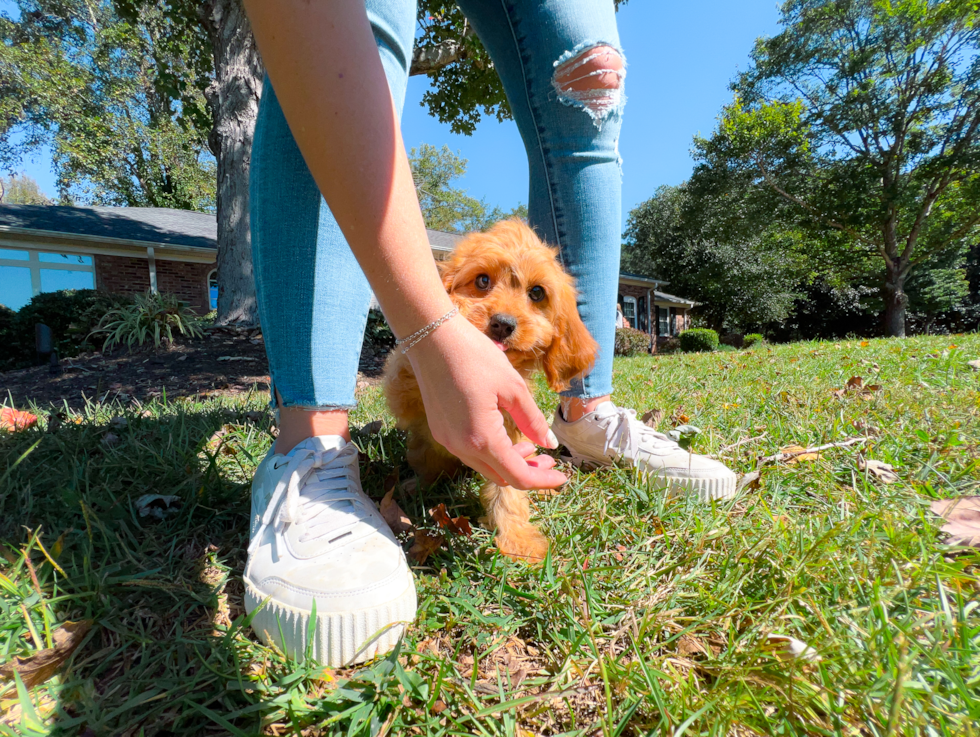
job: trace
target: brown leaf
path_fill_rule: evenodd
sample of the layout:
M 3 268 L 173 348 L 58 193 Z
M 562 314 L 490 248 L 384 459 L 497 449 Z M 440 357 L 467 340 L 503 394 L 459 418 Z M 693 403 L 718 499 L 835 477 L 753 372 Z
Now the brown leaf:
M 858 460 L 858 469 L 862 471 L 867 471 L 885 484 L 891 484 L 896 482 L 900 479 L 891 465 L 877 460 L 860 458 Z
M 659 409 L 652 409 L 642 415 L 641 420 L 645 425 L 655 429 L 659 424 L 665 414 L 663 410 Z
M 711 654 L 707 647 L 697 638 L 691 635 L 684 635 L 678 640 L 677 650 L 679 654 L 685 657 L 689 657 L 695 655 L 706 655 L 710 656 Z
M 446 704 L 441 699 L 437 699 L 431 708 L 431 712 L 435 715 L 439 715 L 448 708 Z
M 362 435 L 369 436 L 373 436 L 382 430 L 383 426 L 383 420 L 376 420 L 362 426 L 359 431 Z
M 968 496 L 931 502 L 930 509 L 947 521 L 940 530 L 950 535 L 948 544 L 954 546 L 964 546 L 980 548 L 980 496 Z
M 859 376 L 855 376 L 850 378 L 847 382 L 846 387 L 847 391 L 855 391 L 861 389 L 863 385 L 863 378 Z
M 428 557 L 435 552 L 444 544 L 445 540 L 443 535 L 429 531 L 423 530 L 416 530 L 414 537 L 415 542 L 408 552 L 409 558 L 415 563 L 419 565 L 424 564 Z
M 744 490 L 758 490 L 761 486 L 761 471 L 754 471 L 744 475 L 739 481 L 736 488 L 736 494 L 740 493 Z
M 455 534 L 463 535 L 468 537 L 472 534 L 472 530 L 468 520 L 464 517 L 450 518 L 444 503 L 441 503 L 428 511 L 437 523 L 444 529 L 448 529 Z
M 791 456 L 785 460 L 787 464 L 792 464 L 804 461 L 811 461 L 819 458 L 819 452 L 803 452 L 807 449 L 798 445 L 792 445 L 781 448 L 780 452 Z
M 383 518 L 395 533 L 409 532 L 415 529 L 411 521 L 399 506 L 393 499 L 394 488 L 391 488 L 384 496 L 379 505 L 379 510 Z
M 0 680 L 11 680 L 15 670 L 29 690 L 51 678 L 79 646 L 92 625 L 92 620 L 67 621 L 52 633 L 53 647 L 42 650 L 28 657 L 17 657 L 0 667 Z

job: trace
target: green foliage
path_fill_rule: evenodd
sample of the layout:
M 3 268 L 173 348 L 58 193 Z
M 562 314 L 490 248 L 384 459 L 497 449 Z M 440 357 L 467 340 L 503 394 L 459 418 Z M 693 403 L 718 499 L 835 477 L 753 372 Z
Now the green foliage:
M 615 339 L 614 355 L 627 356 L 632 356 L 648 352 L 650 346 L 651 336 L 644 332 L 636 329 L 623 327 L 625 328 L 616 328 Z
M 654 275 L 669 282 L 673 292 L 700 303 L 699 314 L 714 329 L 736 331 L 784 320 L 790 313 L 799 292 L 799 285 L 810 269 L 803 234 L 776 223 L 761 223 L 732 213 L 745 214 L 745 210 L 729 196 L 717 196 L 709 192 L 692 193 L 688 185 L 677 187 L 660 186 L 653 198 L 637 206 L 629 214 L 622 256 L 622 269 L 627 272 Z
M 387 322 L 381 310 L 371 309 L 368 314 L 367 324 L 364 335 L 364 341 L 378 352 L 390 350 L 395 346 L 396 339 Z
M 423 143 L 420 148 L 411 150 L 409 157 L 416 189 L 426 226 L 431 229 L 455 233 L 462 233 L 485 230 L 501 219 L 523 216 L 526 220 L 527 210 L 524 204 L 507 213 L 496 207 L 491 209 L 484 201 L 468 196 L 464 190 L 454 188 L 451 184 L 465 174 L 467 161 L 444 145 L 442 149 Z
M 0 201 L 4 204 L 50 205 L 51 201 L 40 189 L 36 180 L 24 173 L 18 174 L 14 173 L 7 177 L 0 177 Z
M 107 351 L 120 344 L 125 344 L 127 348 L 141 347 L 151 340 L 156 348 L 173 343 L 174 330 L 185 336 L 201 337 L 203 332 L 200 326 L 201 319 L 183 302 L 177 299 L 173 294 L 149 293 L 137 296 L 133 304 L 111 310 L 104 315 L 93 334 L 105 336 L 103 350 Z
M 186 81 L 197 77 L 186 49 L 173 40 L 186 37 L 159 5 L 145 4 L 124 17 L 110 0 L 58 3 L 41 0 L 17 0 L 16 12 L 0 14 L 0 78 L 4 91 L 0 106 L 0 164 L 14 166 L 25 154 L 50 145 L 62 200 L 66 205 L 81 201 L 104 205 L 147 206 L 212 211 L 215 203 L 215 166 L 206 142 L 211 125 L 183 111 L 204 105 L 199 86 Z M 178 105 L 165 89 L 183 84 L 187 98 Z
M 96 290 L 65 290 L 38 294 L 15 314 L 6 308 L 2 311 L 8 327 L 4 330 L 0 321 L 0 365 L 10 368 L 32 363 L 35 355 L 35 324 L 44 324 L 51 328 L 55 347 L 60 357 L 73 357 L 86 350 L 91 350 L 99 346 L 88 338 L 106 311 L 131 303 L 131 298 Z
M 781 7 L 781 33 L 757 42 L 751 67 L 734 82 L 735 99 L 724 111 L 712 137 L 695 139 L 697 189 L 707 183 L 718 192 L 737 192 L 737 199 L 751 203 L 760 218 L 784 217 L 823 240 L 822 258 L 876 270 L 889 333 L 904 335 L 905 281 L 911 271 L 934 254 L 978 235 L 980 187 L 980 66 L 980 33 L 976 5 L 972 0 L 884 3 L 873 0 L 792 0 Z
M 671 336 L 662 340 L 658 340 L 658 343 L 656 352 L 659 354 L 672 354 L 681 352 L 680 338 L 676 336 Z
M 680 345 L 681 349 L 686 353 L 697 352 L 710 352 L 718 350 L 720 343 L 718 333 L 713 330 L 705 328 L 694 328 L 682 332 L 679 337 Z
M 743 339 L 742 347 L 747 349 L 756 346 L 762 346 L 765 342 L 765 337 L 760 333 L 751 333 L 744 336 Z

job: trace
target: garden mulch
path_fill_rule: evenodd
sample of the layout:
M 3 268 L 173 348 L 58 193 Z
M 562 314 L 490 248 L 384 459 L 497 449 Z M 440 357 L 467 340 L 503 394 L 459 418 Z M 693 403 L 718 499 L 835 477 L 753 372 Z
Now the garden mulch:
M 171 399 L 190 397 L 235 396 L 269 389 L 269 370 L 261 331 L 232 328 L 210 328 L 202 339 L 179 339 L 168 349 L 131 352 L 124 350 L 108 354 L 88 353 L 62 360 L 58 373 L 51 373 L 47 365 L 9 371 L 0 373 L 0 402 L 22 407 L 31 402 L 42 408 L 50 406 L 80 408 L 88 401 L 144 402 L 165 397 Z M 359 388 L 379 383 L 387 353 L 365 344 L 362 351 L 358 380 Z

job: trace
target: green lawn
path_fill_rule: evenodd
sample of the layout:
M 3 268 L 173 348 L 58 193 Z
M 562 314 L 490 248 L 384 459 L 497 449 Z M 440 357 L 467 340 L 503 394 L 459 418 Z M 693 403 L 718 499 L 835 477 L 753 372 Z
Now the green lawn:
M 295 665 L 254 641 L 244 623 L 239 577 L 246 555 L 249 475 L 272 441 L 264 398 L 89 407 L 50 433 L 38 428 L 0 436 L 0 572 L 0 661 L 48 647 L 60 621 L 88 619 L 95 623 L 66 667 L 33 691 L 28 706 L 10 681 L 0 695 L 6 734 L 155 735 L 252 734 L 533 735 L 980 735 L 980 554 L 953 555 L 940 543 L 930 499 L 980 493 L 980 374 L 966 365 L 980 356 L 980 335 L 866 342 L 807 343 L 741 352 L 618 359 L 616 395 L 624 405 L 665 411 L 661 430 L 686 422 L 702 427 L 694 449 L 707 454 L 752 437 L 723 456 L 741 474 L 786 445 L 812 446 L 870 434 L 867 444 L 823 451 L 816 460 L 765 465 L 760 485 L 733 501 L 708 506 L 665 496 L 626 470 L 575 473 L 562 493 L 538 498 L 536 510 L 553 542 L 551 557 L 539 568 L 511 562 L 496 554 L 488 531 L 475 527 L 417 568 L 419 617 L 399 654 L 353 671 L 327 673 L 312 663 Z M 379 498 L 393 470 L 408 480 L 402 444 L 375 388 L 365 391 L 355 422 L 385 418 L 381 433 L 357 439 L 368 458 L 361 467 L 367 492 Z M 417 525 L 433 524 L 426 510 L 444 501 L 451 515 L 479 516 L 473 480 L 395 497 Z M 132 502 L 145 493 L 177 494 L 183 506 L 161 521 L 138 515 Z M 819 661 L 781 658 L 768 634 L 795 636 L 817 650 Z M 858 468 L 861 456 L 892 464 L 900 480 L 888 485 Z M 834 393 L 856 375 L 881 391 Z M 540 403 L 550 413 L 555 399 L 541 390 Z M 208 443 L 224 425 L 232 431 Z

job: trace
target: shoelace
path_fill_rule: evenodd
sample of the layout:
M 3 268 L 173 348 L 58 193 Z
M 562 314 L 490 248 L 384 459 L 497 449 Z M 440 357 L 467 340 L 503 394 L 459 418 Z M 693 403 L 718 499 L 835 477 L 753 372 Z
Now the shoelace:
M 616 452 L 621 456 L 626 456 L 634 460 L 642 442 L 646 440 L 654 444 L 668 445 L 673 449 L 680 447 L 667 436 L 654 430 L 636 419 L 636 410 L 617 407 L 615 414 L 606 416 L 601 419 L 610 421 L 606 426 L 606 434 L 603 453 L 608 455 L 611 450 Z
M 344 449 L 318 452 L 311 449 L 298 450 L 288 460 L 289 469 L 280 479 L 271 497 L 261 520 L 261 524 L 249 544 L 248 551 L 252 555 L 269 525 L 275 525 L 276 536 L 281 536 L 287 523 L 306 523 L 307 529 L 303 539 L 313 539 L 344 527 L 349 527 L 367 515 L 359 513 L 355 520 L 338 526 L 331 507 L 337 501 L 349 501 L 354 510 L 361 509 L 361 498 L 351 490 L 350 466 L 358 461 L 357 448 L 349 443 Z M 326 522 L 334 522 L 333 526 L 327 526 Z

